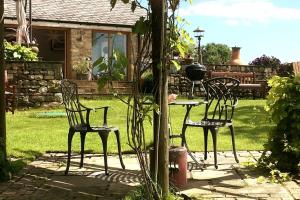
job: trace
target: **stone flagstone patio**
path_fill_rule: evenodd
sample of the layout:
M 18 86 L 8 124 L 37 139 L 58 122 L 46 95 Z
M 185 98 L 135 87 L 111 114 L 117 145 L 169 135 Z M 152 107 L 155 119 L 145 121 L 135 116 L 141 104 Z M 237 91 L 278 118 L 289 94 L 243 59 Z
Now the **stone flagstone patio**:
M 66 154 L 58 153 L 49 153 L 39 158 L 24 169 L 10 181 L 5 183 L 0 183 L 0 200 L 7 199 L 74 199 L 90 199 L 113 200 L 122 199 L 124 195 L 138 185 L 140 176 L 138 163 L 135 155 L 124 155 L 124 162 L 126 166 L 126 170 L 122 170 L 117 156 L 109 156 L 108 160 L 110 176 L 104 175 L 103 160 L 103 156 L 96 154 L 90 154 L 86 155 L 84 168 L 80 169 L 77 167 L 79 162 L 79 155 L 73 156 L 72 165 L 68 176 L 64 176 Z M 193 170 L 188 173 L 188 183 L 186 187 L 181 189 L 181 193 L 197 199 L 236 200 L 264 199 L 277 200 L 291 200 L 300 199 L 300 180 L 293 180 L 282 184 L 268 183 L 258 183 L 256 178 L 260 175 L 253 172 L 241 165 L 235 163 L 232 152 L 220 152 L 218 156 L 219 169 L 213 168 L 213 155 L 210 153 L 204 170 Z M 259 156 L 261 152 L 253 151 L 250 152 L 244 151 L 238 153 L 241 162 L 248 161 Z M 198 153 L 197 156 L 202 157 L 202 154 Z

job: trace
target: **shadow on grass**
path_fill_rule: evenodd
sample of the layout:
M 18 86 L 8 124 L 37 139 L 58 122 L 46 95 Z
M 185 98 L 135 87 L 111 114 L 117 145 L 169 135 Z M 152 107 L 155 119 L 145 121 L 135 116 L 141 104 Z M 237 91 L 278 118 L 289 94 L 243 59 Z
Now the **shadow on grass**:
M 255 141 L 259 140 L 263 137 L 264 138 L 266 138 L 269 131 L 273 128 L 274 124 L 271 122 L 267 112 L 264 110 L 263 106 L 257 105 L 259 106 L 244 106 L 236 108 L 234 121 L 235 123 L 235 132 L 237 136 L 245 137 L 255 142 Z
M 32 161 L 43 155 L 41 152 L 32 150 L 23 150 L 18 148 L 14 148 L 13 150 L 18 152 L 24 155 L 23 158 L 27 160 Z

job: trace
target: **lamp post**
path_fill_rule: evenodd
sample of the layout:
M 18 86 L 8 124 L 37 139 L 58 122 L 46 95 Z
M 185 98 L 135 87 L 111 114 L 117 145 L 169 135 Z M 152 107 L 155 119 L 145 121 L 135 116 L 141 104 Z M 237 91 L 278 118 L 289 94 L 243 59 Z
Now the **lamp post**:
M 203 64 L 202 57 L 202 55 L 200 43 L 201 39 L 204 35 L 203 34 L 205 31 L 201 29 L 199 27 L 197 28 L 192 32 L 194 32 L 194 36 L 198 39 L 198 63 Z

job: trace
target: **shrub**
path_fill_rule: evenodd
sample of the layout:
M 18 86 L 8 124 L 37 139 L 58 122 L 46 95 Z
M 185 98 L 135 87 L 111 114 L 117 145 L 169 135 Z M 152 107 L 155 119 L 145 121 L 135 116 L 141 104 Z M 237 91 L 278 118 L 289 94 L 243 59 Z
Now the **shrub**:
M 286 77 L 294 75 L 293 68 L 293 67 L 292 63 L 283 63 L 285 64 L 281 64 L 277 69 L 277 75 L 279 76 Z
M 31 48 L 23 46 L 19 44 L 15 44 L 5 41 L 4 40 L 4 45 L 5 49 L 4 52 L 5 56 L 5 60 L 30 61 L 34 61 L 38 60 L 37 55 L 37 53 L 33 52 Z
M 249 62 L 249 65 L 255 65 L 267 67 L 278 68 L 280 66 L 281 62 L 279 59 L 273 56 L 266 56 L 265 54 L 260 57 L 254 59 L 253 61 Z
M 264 153 L 259 162 L 268 166 L 273 166 L 281 171 L 285 172 L 298 173 L 300 170 L 300 117 L 300 76 L 292 77 L 281 77 L 275 76 L 267 82 L 271 88 L 268 96 L 266 110 L 271 114 L 271 118 L 276 124 L 275 128 L 270 132 L 267 144 L 265 146 L 265 152 L 270 151 L 270 154 Z

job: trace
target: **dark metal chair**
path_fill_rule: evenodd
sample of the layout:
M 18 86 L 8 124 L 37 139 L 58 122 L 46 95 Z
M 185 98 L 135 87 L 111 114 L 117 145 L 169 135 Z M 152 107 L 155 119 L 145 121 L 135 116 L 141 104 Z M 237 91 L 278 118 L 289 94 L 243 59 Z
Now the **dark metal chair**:
M 67 166 L 65 172 L 66 176 L 68 173 L 70 164 L 72 141 L 73 136 L 76 132 L 80 132 L 81 142 L 81 154 L 80 167 L 83 167 L 84 149 L 85 137 L 88 132 L 98 132 L 99 135 L 102 141 L 103 147 L 104 160 L 105 170 L 106 175 L 108 175 L 107 158 L 107 139 L 110 132 L 113 131 L 116 136 L 118 147 L 118 152 L 121 165 L 124 170 L 125 168 L 122 158 L 120 140 L 120 134 L 118 128 L 109 126 L 107 124 L 107 118 L 108 106 L 104 106 L 99 108 L 94 108 L 94 109 L 86 107 L 79 102 L 78 91 L 77 85 L 73 82 L 68 80 L 62 80 L 61 85 L 62 95 L 68 119 L 69 124 L 68 143 L 68 153 Z M 92 110 L 97 111 L 96 110 L 103 109 L 103 122 L 102 126 L 90 126 L 90 114 Z
M 13 115 L 14 113 L 14 112 L 16 108 L 16 85 L 13 85 L 9 84 L 8 77 L 6 69 L 5 71 L 5 89 L 5 108 L 6 112 L 12 112 Z
M 201 121 L 195 122 L 188 120 L 184 123 L 182 132 L 183 134 L 184 143 L 186 143 L 185 138 L 185 131 L 188 126 L 197 127 L 202 127 L 204 132 L 204 159 L 207 160 L 207 147 L 208 131 L 210 131 L 212 135 L 214 155 L 214 162 L 215 168 L 218 168 L 217 159 L 217 137 L 218 129 L 225 126 L 229 127 L 231 135 L 234 156 L 237 163 L 239 162 L 237 156 L 235 147 L 235 143 L 233 123 L 234 110 L 238 102 L 238 100 L 235 94 L 239 86 L 239 80 L 232 78 L 216 78 L 210 79 L 204 82 L 204 87 L 206 91 L 205 100 L 205 112 L 204 117 Z

